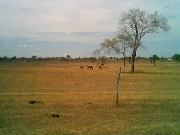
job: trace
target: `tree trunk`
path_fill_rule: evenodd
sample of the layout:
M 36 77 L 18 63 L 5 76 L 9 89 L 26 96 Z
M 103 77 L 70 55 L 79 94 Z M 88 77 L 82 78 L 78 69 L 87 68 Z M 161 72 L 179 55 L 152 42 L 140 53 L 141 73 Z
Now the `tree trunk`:
M 134 62 L 132 57 L 132 64 L 131 69 L 131 73 L 134 73 Z
M 153 58 L 153 63 L 155 67 L 155 58 Z
M 129 65 L 131 61 L 131 57 L 127 58 L 129 59 Z
M 152 60 L 153 60 L 151 57 L 151 63 L 152 65 Z
M 139 42 L 137 42 L 141 40 L 138 40 L 138 30 L 136 25 L 135 24 L 136 30 L 135 42 L 132 55 L 132 62 L 131 73 L 134 73 L 134 65 L 136 54 L 137 49 L 139 45 Z
M 124 48 L 124 54 L 123 52 L 124 60 L 124 70 L 125 68 L 125 45 Z
M 96 59 L 97 69 L 99 64 L 99 59 L 100 58 Z
M 116 92 L 116 106 L 118 106 L 119 102 L 119 84 L 120 80 L 121 68 L 119 68 L 117 81 Z
M 125 68 L 125 55 L 124 57 L 124 70 Z
M 134 66 L 136 54 L 136 48 L 133 49 L 132 59 L 131 72 L 132 73 L 134 73 Z

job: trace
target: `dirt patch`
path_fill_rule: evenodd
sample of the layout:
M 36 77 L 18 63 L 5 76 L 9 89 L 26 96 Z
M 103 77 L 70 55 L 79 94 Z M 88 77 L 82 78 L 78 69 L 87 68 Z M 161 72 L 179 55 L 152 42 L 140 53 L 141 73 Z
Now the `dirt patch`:
M 30 100 L 32 101 L 28 101 L 30 105 L 31 104 L 42 104 L 44 102 L 38 101 Z

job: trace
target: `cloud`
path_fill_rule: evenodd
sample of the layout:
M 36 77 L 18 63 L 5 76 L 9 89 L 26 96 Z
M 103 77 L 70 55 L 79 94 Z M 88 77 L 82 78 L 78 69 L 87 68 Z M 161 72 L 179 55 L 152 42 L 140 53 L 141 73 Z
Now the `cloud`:
M 107 39 L 105 37 L 101 37 L 102 40 Z
M 73 32 L 66 32 L 66 35 L 71 36 L 73 35 Z
M 117 23 L 120 16 L 122 12 L 126 11 L 131 8 L 138 8 L 136 7 L 142 8 L 148 11 L 151 11 L 163 9 L 165 6 L 167 8 L 171 7 L 170 2 L 162 4 L 161 2 L 155 2 L 139 0 L 112 0 L 114 1 L 106 0 L 93 0 L 89 1 L 79 0 L 73 1 L 75 0 L 66 0 L 68 1 L 60 0 L 50 0 L 52 1 L 44 0 L 33 0 L 29 1 L 19 0 L 14 1 L 10 0 L 5 0 L 0 2 L 0 15 L 2 20 L 4 20 L 0 22 L 1 28 L 0 27 L 1 35 L 17 35 L 17 31 L 20 36 L 33 36 L 32 33 L 43 32 L 67 32 L 66 35 L 73 35 L 72 31 L 75 32 L 113 32 L 117 31 Z M 175 18 L 176 15 L 172 16 Z
M 24 45 L 19 44 L 19 45 L 16 46 L 20 47 L 28 47 L 28 45 Z
M 32 40 L 39 41 L 48 41 L 53 42 L 51 41 L 56 42 L 60 41 L 69 42 L 75 42 L 90 43 L 94 43 L 98 44 L 102 42 L 103 38 L 102 40 L 102 37 L 109 38 L 111 38 L 115 36 L 115 32 L 47 32 L 43 33 L 39 33 L 35 34 L 34 39 Z
M 37 31 L 44 32 L 64 32 L 66 31 L 85 32 L 89 31 L 94 32 L 112 31 L 116 30 L 118 17 L 120 14 L 120 12 L 131 7 L 135 3 L 131 1 L 120 1 L 116 0 L 112 2 L 113 1 L 105 0 L 88 1 L 80 0 L 66 0 L 68 1 L 60 0 L 54 0 L 50 1 L 44 0 L 35 0 L 27 1 L 19 0 L 8 2 L 9 0 L 6 1 L 2 1 L 0 5 L 5 8 L 0 8 L 0 15 L 4 21 L 0 21 L 0 25 L 3 26 L 3 30 L 14 32 L 15 35 L 18 30 L 19 34 L 20 34 L 26 31 L 26 33 L 31 32 Z
M 171 6 L 167 5 L 163 8 L 171 8 Z

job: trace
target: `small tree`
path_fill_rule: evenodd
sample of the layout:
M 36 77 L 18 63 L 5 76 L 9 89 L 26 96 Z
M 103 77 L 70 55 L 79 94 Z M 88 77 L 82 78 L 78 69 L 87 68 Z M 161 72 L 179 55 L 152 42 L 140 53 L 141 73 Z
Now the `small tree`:
M 160 16 L 156 10 L 153 14 L 148 14 L 144 11 L 138 8 L 136 9 L 131 9 L 126 13 L 124 12 L 121 16 L 118 23 L 119 29 L 119 33 L 123 35 L 124 29 L 125 27 L 127 30 L 127 31 L 132 38 L 133 36 L 132 44 L 131 49 L 132 47 L 132 61 L 131 72 L 134 73 L 134 64 L 136 56 L 137 49 L 142 46 L 141 40 L 146 34 L 151 33 L 157 33 L 160 31 L 158 30 L 163 30 L 164 32 L 168 32 L 170 29 L 170 27 L 166 18 L 164 18 L 161 14 Z
M 72 57 L 69 55 L 67 55 L 67 59 L 70 59 Z
M 123 31 L 123 34 L 119 34 L 117 35 L 118 43 L 119 43 L 121 47 L 120 51 L 123 56 L 124 62 L 124 70 L 125 68 L 125 63 L 126 51 L 127 53 L 130 47 L 131 49 L 133 38 L 132 37 L 128 32 L 126 28 L 126 26 Z
M 149 57 L 149 58 L 151 62 L 152 65 L 153 58 L 154 57 Z
M 154 67 L 155 65 L 155 63 L 158 58 L 158 56 L 157 55 L 153 55 L 153 58 L 152 56 Z
M 128 44 L 127 42 L 129 37 L 124 35 L 120 35 L 120 34 L 116 36 L 118 37 L 111 39 L 105 39 L 103 43 L 100 44 L 101 48 L 106 50 L 104 51 L 109 54 L 113 52 L 114 52 L 119 55 L 122 54 L 124 59 L 124 69 L 125 67 L 125 56 L 128 48 Z
M 38 57 L 34 55 L 33 55 L 32 58 L 32 60 L 34 60 Z
M 101 55 L 101 49 L 99 49 L 95 48 L 97 49 L 93 51 L 92 54 L 96 59 L 97 64 L 97 68 L 98 67 L 100 55 Z
M 6 60 L 8 59 L 6 55 L 3 57 L 3 60 L 7 61 Z
M 10 62 L 15 61 L 16 60 L 16 56 L 13 56 L 10 60 Z
M 180 55 L 178 54 L 174 54 L 174 56 L 172 58 L 173 60 L 180 61 Z
M 11 58 L 14 60 L 16 60 L 17 59 L 15 55 L 14 57 Z

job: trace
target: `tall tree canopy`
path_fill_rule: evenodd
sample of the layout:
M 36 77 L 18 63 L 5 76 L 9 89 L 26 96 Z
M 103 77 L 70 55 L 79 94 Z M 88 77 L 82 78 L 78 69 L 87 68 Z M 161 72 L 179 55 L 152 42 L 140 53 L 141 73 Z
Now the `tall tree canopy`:
M 132 37 L 130 38 L 124 38 L 126 41 L 130 43 L 130 47 L 132 48 L 132 63 L 131 72 L 134 73 L 134 64 L 137 50 L 142 44 L 141 40 L 146 34 L 151 33 L 157 33 L 161 31 L 167 32 L 170 30 L 170 26 L 168 24 L 168 20 L 164 17 L 161 14 L 160 16 L 156 10 L 153 14 L 148 14 L 144 11 L 138 8 L 136 9 L 131 9 L 127 12 L 122 13 L 118 23 L 118 35 L 121 35 L 122 38 L 124 34 L 125 35 L 124 37 Z

